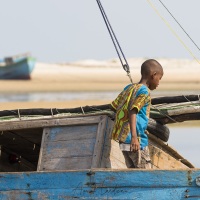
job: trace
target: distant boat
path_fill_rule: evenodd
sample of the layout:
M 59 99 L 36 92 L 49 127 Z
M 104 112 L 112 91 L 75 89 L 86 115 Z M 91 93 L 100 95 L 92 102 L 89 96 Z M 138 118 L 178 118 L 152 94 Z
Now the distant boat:
M 4 59 L 0 60 L 0 79 L 29 79 L 31 78 L 30 75 L 34 68 L 36 59 L 31 57 L 30 56 L 30 55 L 25 54 L 23 55 L 16 56 L 10 57 L 8 57 Z

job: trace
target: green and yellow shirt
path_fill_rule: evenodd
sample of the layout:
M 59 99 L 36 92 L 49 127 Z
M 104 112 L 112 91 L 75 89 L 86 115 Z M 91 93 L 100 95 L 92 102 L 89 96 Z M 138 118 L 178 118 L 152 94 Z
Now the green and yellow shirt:
M 151 100 L 150 95 L 150 91 L 145 85 L 141 84 L 131 84 L 127 86 L 124 89 L 118 96 L 111 104 L 112 106 L 116 111 L 116 116 L 112 133 L 112 138 L 115 140 L 125 143 L 130 144 L 131 139 L 131 135 L 129 121 L 129 117 L 128 112 L 134 108 L 136 108 L 138 111 L 136 118 L 136 127 L 138 139 L 141 147 L 144 147 L 148 145 L 148 138 L 146 134 L 145 133 L 146 127 L 147 129 L 149 115 L 150 111 L 150 106 Z

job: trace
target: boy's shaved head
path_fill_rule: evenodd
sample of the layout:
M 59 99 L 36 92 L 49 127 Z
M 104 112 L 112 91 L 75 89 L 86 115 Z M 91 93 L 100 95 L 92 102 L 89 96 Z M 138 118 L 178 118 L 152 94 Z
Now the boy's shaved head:
M 141 69 L 141 75 L 144 77 L 148 76 L 155 72 L 159 73 L 163 73 L 163 69 L 160 63 L 157 61 L 153 59 L 148 59 L 150 60 L 147 60 L 142 64 Z

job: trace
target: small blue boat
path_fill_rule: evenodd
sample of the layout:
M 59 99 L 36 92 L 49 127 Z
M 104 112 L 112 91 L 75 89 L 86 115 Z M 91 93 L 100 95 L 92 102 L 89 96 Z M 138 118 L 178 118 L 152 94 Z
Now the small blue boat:
M 31 78 L 30 75 L 34 68 L 36 60 L 34 58 L 27 56 L 23 56 L 21 57 L 11 57 L 0 60 L 0 79 L 29 79 Z

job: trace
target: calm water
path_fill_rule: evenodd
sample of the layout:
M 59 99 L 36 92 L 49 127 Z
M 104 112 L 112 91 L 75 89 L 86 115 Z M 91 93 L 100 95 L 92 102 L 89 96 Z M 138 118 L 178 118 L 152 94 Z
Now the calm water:
M 168 144 L 176 149 L 182 156 L 188 160 L 196 167 L 200 168 L 200 126 L 198 127 L 181 127 L 180 125 L 180 127 L 170 128 L 170 137 L 168 143 Z
M 81 100 L 100 100 L 98 99 L 105 100 L 112 100 L 120 93 L 118 92 L 109 91 L 107 92 L 57 92 L 37 93 L 22 93 L 18 94 L 16 93 L 10 94 L 6 94 L 0 95 L 0 102 L 10 102 L 23 101 L 21 102 L 28 101 L 54 101 Z
M 102 91 L 94 92 L 96 91 L 92 91 L 90 92 L 46 92 L 42 93 L 37 92 L 33 93 L 22 93 L 2 94 L 0 96 L 0 102 L 4 102 L 29 101 L 56 101 L 75 100 L 102 100 L 108 100 L 112 101 L 120 92 L 121 91 Z M 195 94 L 200 94 L 200 90 L 195 92 L 191 91 L 152 91 L 151 94 L 152 97 L 160 96 L 179 95 L 186 95 Z

